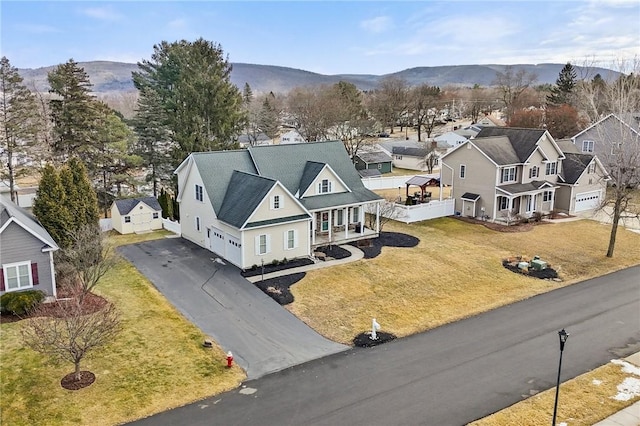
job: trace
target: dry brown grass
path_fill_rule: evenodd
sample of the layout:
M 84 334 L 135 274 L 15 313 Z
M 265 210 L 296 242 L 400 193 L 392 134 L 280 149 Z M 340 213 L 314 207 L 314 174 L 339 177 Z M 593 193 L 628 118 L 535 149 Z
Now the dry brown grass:
M 349 344 L 357 334 L 367 329 L 372 317 L 376 317 L 385 331 L 404 336 L 425 330 L 586 279 L 640 263 L 640 235 L 623 230 L 619 231 L 615 257 L 611 260 L 605 256 L 610 227 L 586 220 L 536 226 L 532 231 L 520 233 L 501 233 L 476 225 L 448 218 L 408 225 L 394 222 L 387 223 L 384 230 L 406 233 L 422 240 L 416 248 L 399 248 L 385 247 L 377 258 L 309 272 L 303 280 L 291 288 L 296 301 L 288 307 L 296 315 L 322 334 L 335 341 Z M 501 260 L 512 255 L 538 255 L 558 271 L 564 281 L 560 283 L 535 279 L 513 273 L 502 267 Z
M 625 378 L 630 377 L 640 379 L 640 376 L 623 372 L 620 365 L 610 363 L 588 373 L 566 382 L 561 385 L 558 406 L 557 424 L 564 422 L 572 426 L 590 426 L 618 411 L 640 400 L 640 395 L 627 401 L 619 401 L 613 398 L 618 393 L 617 386 L 621 384 Z M 548 424 L 552 422 L 555 387 L 516 404 L 506 409 L 485 418 L 469 424 L 471 426 L 535 426 Z

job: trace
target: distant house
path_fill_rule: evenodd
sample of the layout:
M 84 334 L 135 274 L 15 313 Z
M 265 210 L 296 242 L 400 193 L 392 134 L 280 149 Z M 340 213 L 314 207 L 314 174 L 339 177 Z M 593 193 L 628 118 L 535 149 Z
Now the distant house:
M 640 146 L 640 113 L 630 113 L 619 116 L 614 114 L 610 114 L 588 127 L 571 138 L 578 151 L 585 154 L 595 154 L 606 166 L 611 168 L 617 163 L 616 156 L 621 152 L 628 156 L 638 156 L 638 150 Z
M 38 187 L 29 187 L 23 188 L 17 185 L 14 185 L 14 189 L 17 200 L 16 204 L 23 208 L 27 209 L 31 209 L 37 192 Z M 11 194 L 8 181 L 0 181 L 0 198 L 4 198 L 6 200 L 11 201 Z
M 434 138 L 434 141 L 437 142 L 437 148 L 452 148 L 457 146 L 467 141 L 468 137 L 463 136 L 458 133 L 454 131 L 450 131 Z
M 354 156 L 354 163 L 357 170 L 378 170 L 380 174 L 390 173 L 392 170 L 392 158 L 384 152 L 380 151 L 374 152 L 363 152 L 359 153 Z
M 10 201 L 0 197 L 0 295 L 10 292 L 34 289 L 41 290 L 50 298 L 56 298 L 56 288 L 53 252 L 59 249 L 58 245 L 40 223 L 25 210 Z
M 264 133 L 260 133 L 256 135 L 241 134 L 238 138 L 238 142 L 241 147 L 245 148 L 251 145 L 268 145 L 272 143 L 271 138 Z
M 158 201 L 155 197 L 145 197 L 141 198 L 135 198 L 115 200 L 112 204 L 111 209 L 111 215 L 113 228 L 121 234 L 125 234 L 145 232 L 162 229 L 163 225 L 162 220 L 162 209 Z
M 506 126 L 506 123 L 501 119 L 494 116 L 490 114 L 486 114 L 478 120 L 475 124 L 481 127 L 502 127 Z
M 294 130 L 289 130 L 289 131 L 285 133 L 280 136 L 280 144 L 290 144 L 303 143 L 307 142 L 300 134 L 298 131 Z
M 444 183 L 452 185 L 452 195 L 456 201 L 455 210 L 464 216 L 483 217 L 492 220 L 512 220 L 518 217 L 530 217 L 535 213 L 547 213 L 557 209 L 572 214 L 595 209 L 605 195 L 606 183 L 600 177 L 604 175 L 604 169 L 595 156 L 570 153 L 565 153 L 546 130 L 497 127 L 485 127 L 475 138 L 460 145 L 442 158 L 441 178 Z

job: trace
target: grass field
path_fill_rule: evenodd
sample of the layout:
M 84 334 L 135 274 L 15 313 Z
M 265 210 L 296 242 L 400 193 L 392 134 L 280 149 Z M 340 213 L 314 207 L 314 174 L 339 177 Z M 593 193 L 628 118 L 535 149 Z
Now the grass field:
M 20 330 L 26 321 L 0 324 L 0 361 L 2 368 L 0 375 L 0 425 L 109 425 L 118 424 L 192 402 L 237 387 L 245 377 L 244 371 L 237 367 L 227 370 L 224 352 L 218 346 L 207 350 L 201 345 L 206 337 L 170 305 L 162 295 L 128 262 L 122 260 L 101 280 L 96 292 L 115 304 L 122 314 L 123 330 L 109 346 L 100 350 L 81 364 L 82 369 L 94 372 L 97 380 L 89 387 L 76 391 L 65 390 L 60 385 L 60 379 L 73 370 L 73 365 L 65 363 L 54 363 L 50 359 L 24 347 L 21 340 Z M 117 236 L 110 240 L 115 245 L 133 242 L 130 236 Z M 159 232 L 137 236 L 133 239 L 162 238 L 167 234 Z

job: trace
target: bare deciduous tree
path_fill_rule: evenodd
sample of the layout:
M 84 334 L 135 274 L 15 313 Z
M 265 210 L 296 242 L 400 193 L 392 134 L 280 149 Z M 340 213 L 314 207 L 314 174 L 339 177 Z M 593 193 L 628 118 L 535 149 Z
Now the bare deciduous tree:
M 64 361 L 72 362 L 75 367 L 74 374 L 77 381 L 81 379 L 80 363 L 88 355 L 96 349 L 109 343 L 116 335 L 120 329 L 120 316 L 114 305 L 108 303 L 98 311 L 92 312 L 76 299 L 64 301 L 58 301 L 53 305 L 39 304 L 32 313 L 21 333 L 25 344 L 36 352 L 42 353 Z
M 506 111 L 506 117 L 508 122 L 516 107 L 518 100 L 523 93 L 538 79 L 536 73 L 529 73 L 523 69 L 516 70 L 512 65 L 507 65 L 503 72 L 496 72 L 496 78 L 493 83 L 497 88 Z
M 390 221 L 398 218 L 399 210 L 395 202 L 396 200 L 392 197 L 386 197 L 385 200 L 379 203 L 379 230 L 382 232 L 384 225 Z M 376 218 L 377 204 L 367 204 L 364 211 L 367 213 L 368 223 L 368 227 L 371 229 L 375 229 L 376 223 Z

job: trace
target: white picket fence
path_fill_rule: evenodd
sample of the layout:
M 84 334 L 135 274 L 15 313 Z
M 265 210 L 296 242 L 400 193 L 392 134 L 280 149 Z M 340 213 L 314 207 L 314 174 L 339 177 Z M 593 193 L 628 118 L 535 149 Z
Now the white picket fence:
M 162 218 L 163 224 L 163 228 L 172 232 L 178 235 L 181 235 L 181 226 L 179 222 L 177 221 L 171 221 L 173 220 Z
M 383 215 L 389 214 L 395 220 L 406 223 L 410 223 L 443 217 L 454 215 L 455 203 L 455 199 L 447 199 L 440 201 L 433 201 L 421 204 L 409 206 L 395 203 L 393 208 L 382 208 Z
M 407 181 L 413 177 L 415 177 L 411 175 L 404 176 L 376 177 L 367 177 L 361 179 L 363 184 L 366 188 L 370 190 L 391 189 L 400 187 L 404 187 Z M 429 178 L 434 178 L 438 179 L 440 177 L 439 174 L 416 174 L 415 176 L 423 176 Z

